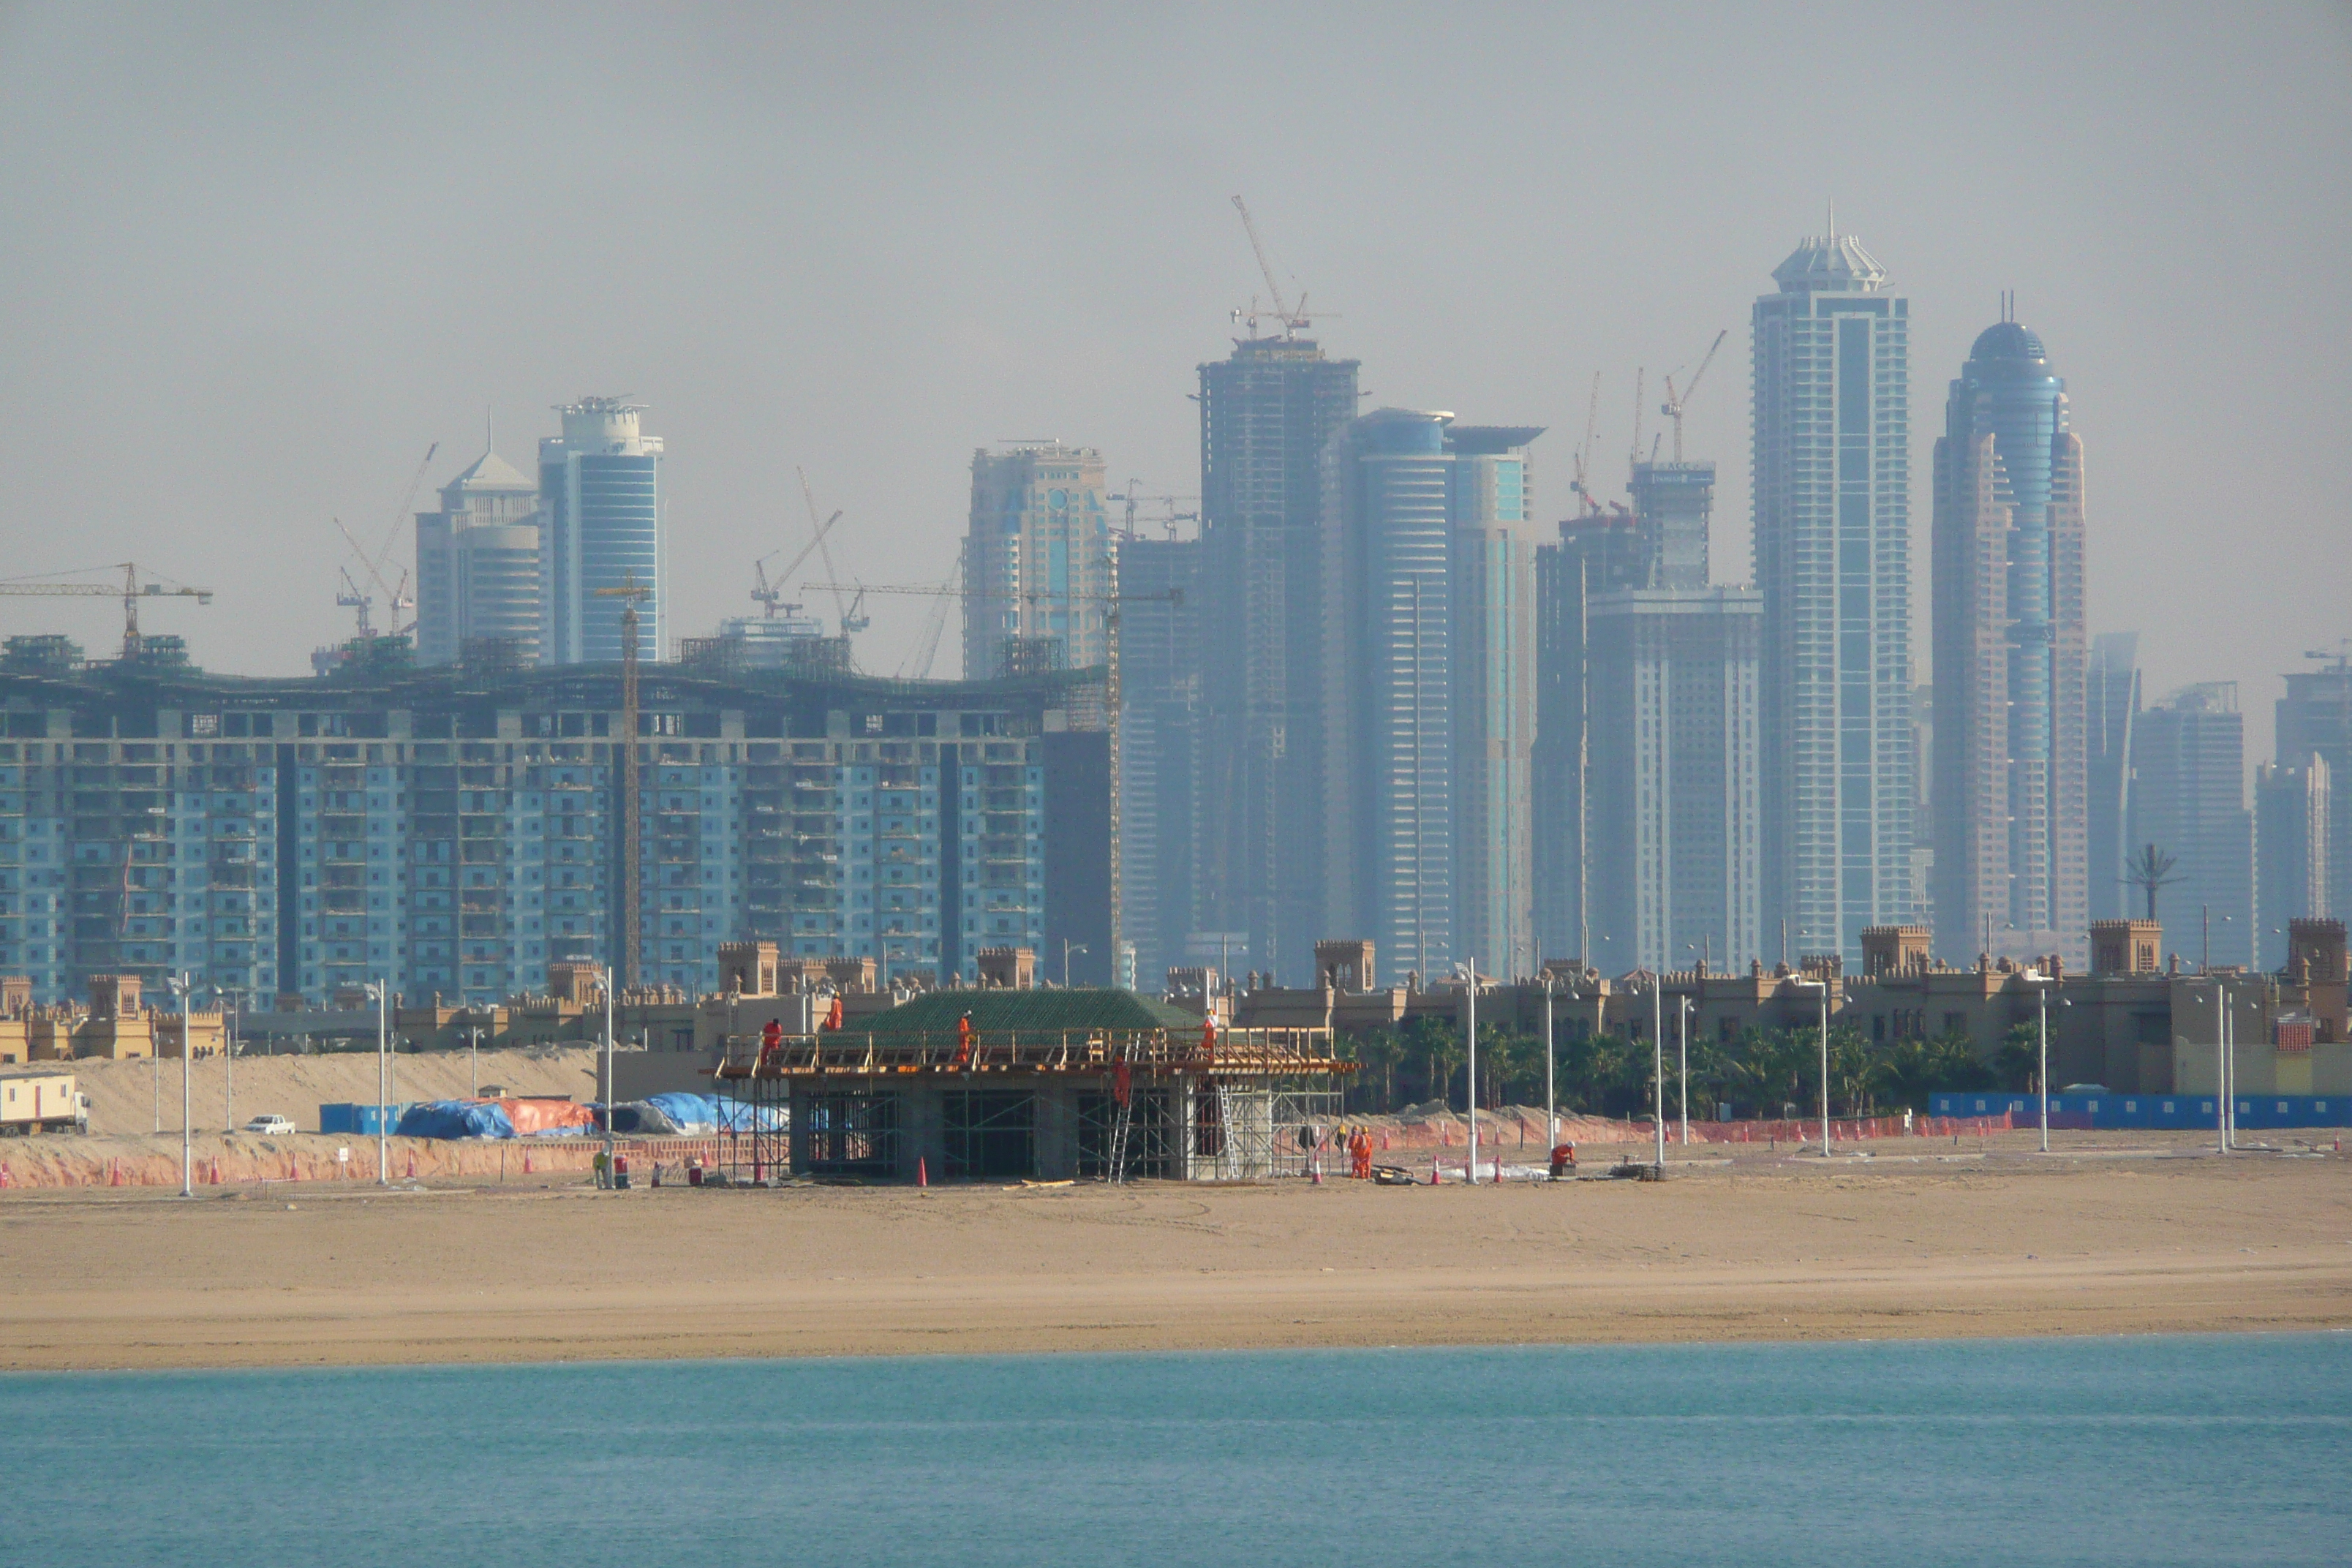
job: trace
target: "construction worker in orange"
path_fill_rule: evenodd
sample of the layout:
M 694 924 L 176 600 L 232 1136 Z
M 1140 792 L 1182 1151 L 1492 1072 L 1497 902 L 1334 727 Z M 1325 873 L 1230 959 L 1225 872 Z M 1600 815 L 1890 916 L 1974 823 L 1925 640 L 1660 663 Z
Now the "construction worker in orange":
M 975 1036 L 969 1012 L 960 1016 L 957 1026 L 957 1047 L 953 1063 L 954 1068 L 959 1070 L 969 1068 L 971 1064 L 975 1040 Z
M 1556 1181 L 1562 1179 L 1564 1175 L 1573 1175 L 1577 1163 L 1575 1146 L 1572 1142 L 1563 1142 L 1554 1146 L 1550 1152 L 1549 1178 Z
M 772 1017 L 762 1027 L 760 1064 L 764 1067 L 771 1063 L 780 1052 L 782 1040 L 782 1032 L 780 1019 Z
M 836 994 L 833 998 L 823 1027 L 827 1030 L 839 1031 L 844 1027 L 844 1006 L 842 997 Z
M 1360 1127 L 1352 1134 L 1349 1145 L 1351 1157 L 1351 1173 L 1355 1179 L 1370 1180 L 1372 1148 L 1368 1131 Z

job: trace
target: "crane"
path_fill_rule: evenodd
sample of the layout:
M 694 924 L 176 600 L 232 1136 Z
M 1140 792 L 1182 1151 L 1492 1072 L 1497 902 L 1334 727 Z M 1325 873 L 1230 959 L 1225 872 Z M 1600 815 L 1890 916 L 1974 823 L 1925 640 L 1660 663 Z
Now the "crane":
M 1285 338 L 1292 338 L 1313 324 L 1306 312 L 1307 294 L 1302 291 L 1294 309 L 1285 303 L 1267 255 L 1250 212 L 1243 197 L 1237 194 L 1231 198 L 1241 217 L 1274 305 L 1271 315 L 1283 325 Z M 1254 337 L 1256 331 L 1258 312 L 1254 300 L 1247 311 L 1235 310 L 1235 319 L 1245 320 Z
M 623 599 L 621 620 L 623 743 L 621 763 L 623 855 L 621 983 L 632 990 L 639 984 L 641 933 L 642 831 L 640 803 L 641 789 L 638 737 L 639 605 L 652 596 L 652 587 L 638 584 L 630 570 L 620 585 L 593 590 L 593 596 Z
M 1198 500 L 1199 497 L 1192 495 L 1171 495 L 1143 496 L 1137 493 L 1140 480 L 1130 479 L 1123 497 L 1125 507 L 1124 538 L 1138 538 L 1139 507 L 1140 503 L 1153 503 L 1164 508 L 1162 515 L 1147 520 L 1166 528 L 1172 542 L 1175 535 L 1176 524 L 1182 521 L 1199 521 L 1199 511 L 1179 511 L 1174 509 L 1179 502 Z
M 1633 402 L 1633 426 L 1628 468 L 1639 465 L 1642 460 L 1641 438 L 1643 411 L 1643 385 L 1646 368 L 1637 367 L 1636 385 Z
M 869 621 L 859 615 L 857 606 L 844 603 L 842 589 L 825 537 L 831 526 L 830 521 L 822 525 L 818 523 L 817 508 L 803 468 L 796 468 L 815 539 L 826 569 L 829 581 L 824 586 L 829 588 L 835 600 L 840 632 L 845 636 L 855 630 L 863 630 Z
M 798 610 L 802 605 L 783 601 L 784 584 L 790 577 L 821 544 L 824 535 L 844 514 L 837 509 L 817 530 L 816 535 L 777 576 L 772 584 L 764 572 L 765 562 L 781 552 L 781 548 L 755 561 L 754 567 L 757 584 L 750 596 L 764 606 L 766 618 L 773 618 L 780 610 Z
M 336 518 L 333 523 L 343 535 L 360 566 L 373 586 L 383 594 L 390 608 L 392 623 L 387 635 L 399 636 L 415 626 L 402 626 L 400 617 L 404 611 L 415 608 L 415 601 L 408 590 L 408 574 L 404 572 L 397 585 L 387 585 L 376 564 L 369 561 L 363 546 L 348 526 Z M 337 605 L 356 609 L 357 634 L 364 638 L 374 635 L 370 617 L 374 600 L 352 575 L 347 566 L 341 572 L 344 590 L 336 595 Z
M 926 617 L 916 651 L 901 668 L 899 677 L 919 679 L 929 679 L 952 602 L 960 596 L 963 563 L 960 554 L 950 573 L 939 590 L 939 602 Z
M 1575 474 L 1570 488 L 1580 499 L 1589 515 L 1601 510 L 1600 502 L 1591 493 L 1588 485 L 1590 459 L 1593 452 L 1597 428 L 1598 403 L 1601 383 L 1601 372 L 1595 371 L 1588 408 L 1588 418 L 1582 443 L 1573 454 Z
M 1666 399 L 1660 411 L 1672 419 L 1675 443 L 1673 459 L 1677 465 L 1684 461 L 1683 421 L 1685 407 L 1706 373 L 1722 342 L 1727 335 L 1727 328 L 1720 331 L 1684 389 L 1677 395 L 1671 374 L 1665 376 Z
M 106 584 L 58 583 L 0 582 L 0 595 L 25 596 L 91 596 L 120 597 L 123 604 L 125 626 L 121 657 L 126 660 L 137 659 L 144 648 L 138 616 L 138 600 L 143 597 L 194 597 L 200 605 L 210 605 L 213 590 L 182 585 L 167 587 L 154 582 L 141 584 L 134 563 L 110 563 L 109 570 L 119 568 L 125 574 L 121 588 Z

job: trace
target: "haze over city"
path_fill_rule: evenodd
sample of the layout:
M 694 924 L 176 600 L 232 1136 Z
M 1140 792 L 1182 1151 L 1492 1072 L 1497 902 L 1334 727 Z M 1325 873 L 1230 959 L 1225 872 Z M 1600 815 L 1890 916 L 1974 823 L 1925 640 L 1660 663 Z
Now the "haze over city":
M 934 10 L 747 16 L 725 8 L 156 12 L 17 5 L 0 13 L 0 179 L 12 577 L 131 558 L 222 596 L 165 618 L 207 668 L 289 674 L 351 626 L 333 597 L 347 552 L 331 518 L 380 541 L 428 442 L 441 443 L 416 504 L 479 453 L 486 408 L 518 464 L 579 395 L 630 393 L 666 442 L 671 627 L 685 636 L 750 610 L 751 560 L 807 536 L 793 467 L 807 468 L 845 578 L 936 582 L 962 534 L 973 448 L 1048 435 L 1101 448 L 1111 485 L 1180 495 L 1200 489 L 1193 366 L 1229 352 L 1233 309 L 1265 293 L 1229 197 L 1248 195 L 1285 290 L 1306 293 L 1328 352 L 1363 361 L 1364 408 L 1393 404 L 1549 429 L 1532 447 L 1537 515 L 1562 516 L 1593 373 L 1602 374 L 1595 489 L 1622 493 L 1637 368 L 1654 435 L 1660 379 L 1732 332 L 1686 417 L 1690 453 L 1718 462 L 1714 579 L 1747 582 L 1748 308 L 1780 258 L 1834 209 L 1912 300 L 1914 562 L 1924 679 L 1927 466 L 1943 387 L 2008 289 L 2066 381 L 2087 458 L 2090 627 L 2140 630 L 2149 697 L 2192 679 L 2241 681 L 2251 755 L 2265 755 L 2276 677 L 2343 632 L 2342 488 L 2324 455 L 2352 416 L 2336 347 L 2352 338 L 2341 260 L 2352 237 L 2352 23 L 2338 5 L 1995 7 L 1939 18 L 1853 5 L 1778 10 L 1480 7 Z M 106 605 L 12 602 L 0 624 L 109 643 Z M 927 605 L 879 600 L 858 659 L 887 673 L 906 658 Z

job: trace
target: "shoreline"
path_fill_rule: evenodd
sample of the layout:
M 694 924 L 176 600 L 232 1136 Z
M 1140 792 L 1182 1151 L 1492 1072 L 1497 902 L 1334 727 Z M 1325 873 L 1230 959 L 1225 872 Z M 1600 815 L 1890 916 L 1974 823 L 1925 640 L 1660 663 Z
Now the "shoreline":
M 201 1194 L 69 1189 L 0 1200 L 0 1369 L 16 1371 L 512 1363 L 807 1357 L 1938 1339 L 2325 1331 L 2352 1327 L 2352 1168 L 2339 1156 L 2219 1160 L 2087 1147 L 2068 1153 L 1903 1160 L 1695 1159 L 1665 1181 L 1383 1188 L 1356 1183 L 1180 1185 L 594 1191 L 566 1176 L 524 1185 L 320 1184 Z

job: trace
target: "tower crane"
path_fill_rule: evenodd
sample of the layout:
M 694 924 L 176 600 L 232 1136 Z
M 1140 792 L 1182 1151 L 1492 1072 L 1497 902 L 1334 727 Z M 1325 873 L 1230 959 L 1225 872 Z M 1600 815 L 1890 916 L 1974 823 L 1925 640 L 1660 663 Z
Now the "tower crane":
M 87 596 L 121 597 L 123 605 L 125 626 L 121 658 L 135 660 L 144 649 L 138 616 L 138 601 L 143 597 L 194 597 L 201 605 L 210 605 L 213 590 L 183 585 L 166 586 L 155 582 L 141 583 L 135 563 L 111 563 L 109 569 L 119 567 L 125 575 L 121 588 L 106 584 L 13 581 L 0 583 L 0 596 Z
M 825 585 L 834 596 L 840 633 L 845 636 L 866 629 L 871 619 L 861 615 L 862 593 L 858 604 L 845 603 L 841 584 L 824 537 L 832 525 L 832 520 L 819 525 L 817 508 L 803 468 L 796 468 L 817 546 L 824 561 L 829 581 Z
M 633 989 L 640 984 L 642 855 L 641 790 L 639 747 L 639 605 L 653 595 L 651 587 L 637 584 L 631 570 L 620 585 L 593 590 L 593 596 L 623 599 L 621 619 L 623 740 L 621 762 L 623 856 L 621 984 Z
M 1636 385 L 1633 402 L 1633 428 L 1629 460 L 1629 468 L 1639 465 L 1642 460 L 1641 439 L 1643 412 L 1643 389 L 1645 368 L 1637 367 Z
M 1589 401 L 1587 423 L 1582 442 L 1573 455 L 1575 474 L 1570 488 L 1580 499 L 1587 513 L 1596 515 L 1602 508 L 1589 488 L 1589 466 L 1596 437 L 1598 404 L 1602 374 L 1596 370 Z
M 1307 296 L 1303 289 L 1294 308 L 1285 303 L 1267 255 L 1250 212 L 1243 197 L 1237 194 L 1231 198 L 1240 216 L 1273 303 L 1272 317 L 1283 326 L 1285 338 L 1295 338 L 1298 331 L 1309 328 L 1312 324 L 1306 311 Z M 1235 318 L 1245 321 L 1253 336 L 1256 331 L 1258 312 L 1254 301 L 1247 311 L 1235 310 Z
M 1172 541 L 1176 523 L 1182 521 L 1199 521 L 1199 511 L 1179 511 L 1174 510 L 1179 502 L 1198 500 L 1199 497 L 1192 495 L 1172 495 L 1143 496 L 1137 493 L 1140 480 L 1130 479 L 1123 497 L 1125 507 L 1124 538 L 1139 538 L 1139 506 L 1143 503 L 1154 503 L 1163 508 L 1162 514 L 1146 521 L 1166 527 Z
M 960 554 L 950 574 L 938 590 L 939 602 L 926 618 L 916 651 L 901 668 L 901 679 L 929 679 L 952 602 L 960 596 L 963 563 Z
M 782 552 L 780 548 L 754 562 L 756 584 L 750 597 L 765 606 L 765 618 L 773 618 L 780 609 L 790 611 L 801 608 L 801 605 L 783 601 L 786 582 L 820 546 L 825 534 L 844 514 L 837 509 L 817 530 L 816 535 L 775 578 L 772 584 L 765 572 L 765 563 Z
M 1720 331 L 1684 389 L 1677 395 L 1671 373 L 1665 376 L 1666 399 L 1660 411 L 1673 420 L 1674 443 L 1674 461 L 1677 464 L 1684 462 L 1684 412 L 1687 402 L 1694 394 L 1727 333 L 1727 328 Z

